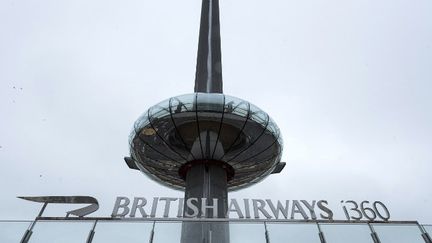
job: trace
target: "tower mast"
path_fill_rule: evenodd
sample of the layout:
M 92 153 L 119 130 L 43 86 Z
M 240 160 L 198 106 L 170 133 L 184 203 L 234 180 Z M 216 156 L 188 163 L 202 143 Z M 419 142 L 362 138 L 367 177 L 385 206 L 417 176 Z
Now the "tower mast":
M 195 86 L 194 92 L 213 93 L 223 93 L 222 75 L 221 52 L 220 27 L 219 8 L 219 0 L 203 0 L 202 5 L 201 19 L 197 60 Z

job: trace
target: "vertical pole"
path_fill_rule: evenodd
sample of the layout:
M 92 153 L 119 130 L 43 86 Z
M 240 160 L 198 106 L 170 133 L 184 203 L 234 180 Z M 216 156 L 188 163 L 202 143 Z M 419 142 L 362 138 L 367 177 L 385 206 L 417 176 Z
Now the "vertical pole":
M 91 243 L 94 237 L 95 233 L 95 229 L 98 222 L 98 220 L 95 220 L 95 221 L 92 228 L 89 233 L 86 243 Z
M 432 243 L 432 239 L 428 233 L 424 228 L 423 226 L 418 223 L 417 222 L 418 227 L 419 227 L 422 234 L 421 235 L 423 239 L 425 242 L 426 243 Z
M 149 243 L 153 243 L 154 236 L 155 230 L 155 222 L 157 221 L 153 221 L 152 229 L 150 234 Z
M 266 222 L 264 222 L 265 231 L 265 235 L 266 243 L 270 243 L 269 231 L 268 233 L 268 231 Z
M 198 210 L 198 215 L 193 215 L 198 218 L 226 218 L 226 214 L 228 207 L 227 184 L 227 177 L 226 172 L 221 166 L 215 165 L 207 165 L 205 163 L 194 165 L 187 173 L 186 177 L 185 202 L 183 214 L 185 218 L 190 217 L 194 214 L 194 210 L 190 206 L 196 207 Z M 209 242 L 209 231 L 211 231 L 212 242 L 223 243 L 229 243 L 229 226 L 228 222 L 182 222 L 182 228 L 181 243 L 198 243 Z M 204 210 L 201 210 L 201 206 L 205 203 L 210 207 L 212 206 L 217 208 L 217 215 L 214 214 L 214 209 L 208 207 Z M 217 205 L 213 205 L 213 199 L 217 199 Z
M 372 240 L 373 238 L 374 243 L 381 243 L 381 242 L 378 235 L 371 224 L 369 223 L 368 222 L 369 229 L 370 227 L 371 234 Z
M 30 225 L 29 227 L 25 232 L 20 242 L 21 243 L 27 243 L 29 241 L 31 236 L 33 232 L 33 229 L 35 226 L 39 217 L 41 217 L 46 208 L 48 204 L 49 203 L 45 202 L 40 211 L 38 215 L 35 219 Z
M 27 229 L 24 234 L 20 242 L 21 243 L 27 243 L 29 240 L 33 232 L 29 229 Z
M 317 222 L 317 226 L 319 233 L 320 242 L 322 243 L 326 243 L 325 236 L 324 238 L 324 233 L 322 232 L 320 224 Z

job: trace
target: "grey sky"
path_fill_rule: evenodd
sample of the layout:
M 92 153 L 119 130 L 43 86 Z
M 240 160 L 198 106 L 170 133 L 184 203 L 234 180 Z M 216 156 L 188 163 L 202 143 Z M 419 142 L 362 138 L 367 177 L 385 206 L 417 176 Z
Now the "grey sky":
M 221 16 L 224 86 L 224 93 L 246 99 L 269 113 L 281 128 L 285 143 L 283 159 L 288 165 L 281 174 L 271 176 L 259 184 L 229 195 L 238 198 L 305 199 L 327 199 L 337 206 L 340 200 L 381 200 L 390 208 L 392 219 L 417 220 L 423 223 L 432 223 L 431 201 L 432 145 L 432 82 L 432 2 L 427 0 L 293 1 L 221 1 Z M 100 200 L 101 208 L 97 215 L 110 215 L 115 196 L 182 196 L 182 193 L 160 186 L 138 172 L 128 169 L 122 158 L 128 154 L 128 135 L 136 118 L 149 107 L 169 97 L 193 91 L 201 1 L 166 0 L 162 1 L 109 1 L 1 0 L 0 7 L 0 186 L 1 190 L 0 219 L 29 219 L 34 217 L 39 205 L 14 198 L 21 195 L 92 195 Z M 52 206 L 47 213 L 64 212 L 64 208 Z

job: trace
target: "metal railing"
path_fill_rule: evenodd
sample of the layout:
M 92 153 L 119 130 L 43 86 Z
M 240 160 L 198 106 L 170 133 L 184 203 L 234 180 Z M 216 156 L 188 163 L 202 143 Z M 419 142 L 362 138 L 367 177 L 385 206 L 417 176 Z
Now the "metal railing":
M 93 243 L 102 242 L 106 243 L 115 242 L 123 242 L 127 243 L 138 242 L 161 243 L 180 242 L 182 222 L 207 222 L 212 224 L 229 223 L 231 242 L 266 243 L 280 243 L 285 242 L 306 243 L 358 243 L 362 242 L 377 243 L 432 243 L 430 235 L 432 231 L 432 225 L 421 225 L 416 221 L 399 221 L 377 222 L 336 220 L 332 221 L 324 220 L 285 220 L 275 219 L 271 220 L 257 219 L 202 219 L 180 218 L 120 218 L 98 217 L 38 217 L 32 221 L 8 220 L 0 220 L 0 242 L 42 243 L 59 242 L 65 243 L 70 242 L 80 242 Z

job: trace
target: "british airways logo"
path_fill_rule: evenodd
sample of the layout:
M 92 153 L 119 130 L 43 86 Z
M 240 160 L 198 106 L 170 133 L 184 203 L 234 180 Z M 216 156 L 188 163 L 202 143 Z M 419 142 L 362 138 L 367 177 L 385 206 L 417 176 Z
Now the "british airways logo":
M 69 215 L 73 215 L 79 217 L 83 217 L 92 213 L 99 209 L 99 204 L 96 198 L 88 196 L 41 196 L 37 197 L 18 197 L 18 198 L 34 202 L 42 203 L 44 204 L 40 213 L 40 217 L 48 204 L 89 204 L 87 206 L 70 211 L 66 212 L 66 217 L 69 217 Z
M 127 197 L 117 197 L 115 201 L 112 213 L 110 218 L 168 218 L 172 217 L 181 218 L 215 218 L 221 214 L 217 211 L 225 208 L 225 213 L 226 218 L 249 219 L 258 219 L 307 220 L 334 220 L 335 211 L 339 211 L 349 221 L 358 221 L 362 220 L 373 221 L 389 221 L 390 217 L 390 213 L 386 206 L 381 201 L 364 201 L 358 202 L 351 200 L 344 200 L 340 201 L 340 205 L 332 208 L 327 200 L 279 200 L 275 201 L 268 199 L 233 199 L 229 200 L 227 207 L 220 207 L 218 199 L 194 198 L 188 198 L 186 201 L 184 198 L 162 197 L 153 197 L 150 201 L 143 197 L 135 197 L 131 199 Z M 44 211 L 48 204 L 84 204 L 85 206 L 66 212 L 66 218 L 73 217 L 81 218 L 89 215 L 95 212 L 99 209 L 99 204 L 96 198 L 88 196 L 42 196 L 38 197 L 18 197 L 18 198 L 34 202 L 42 203 L 43 205 L 38 217 L 42 217 Z

